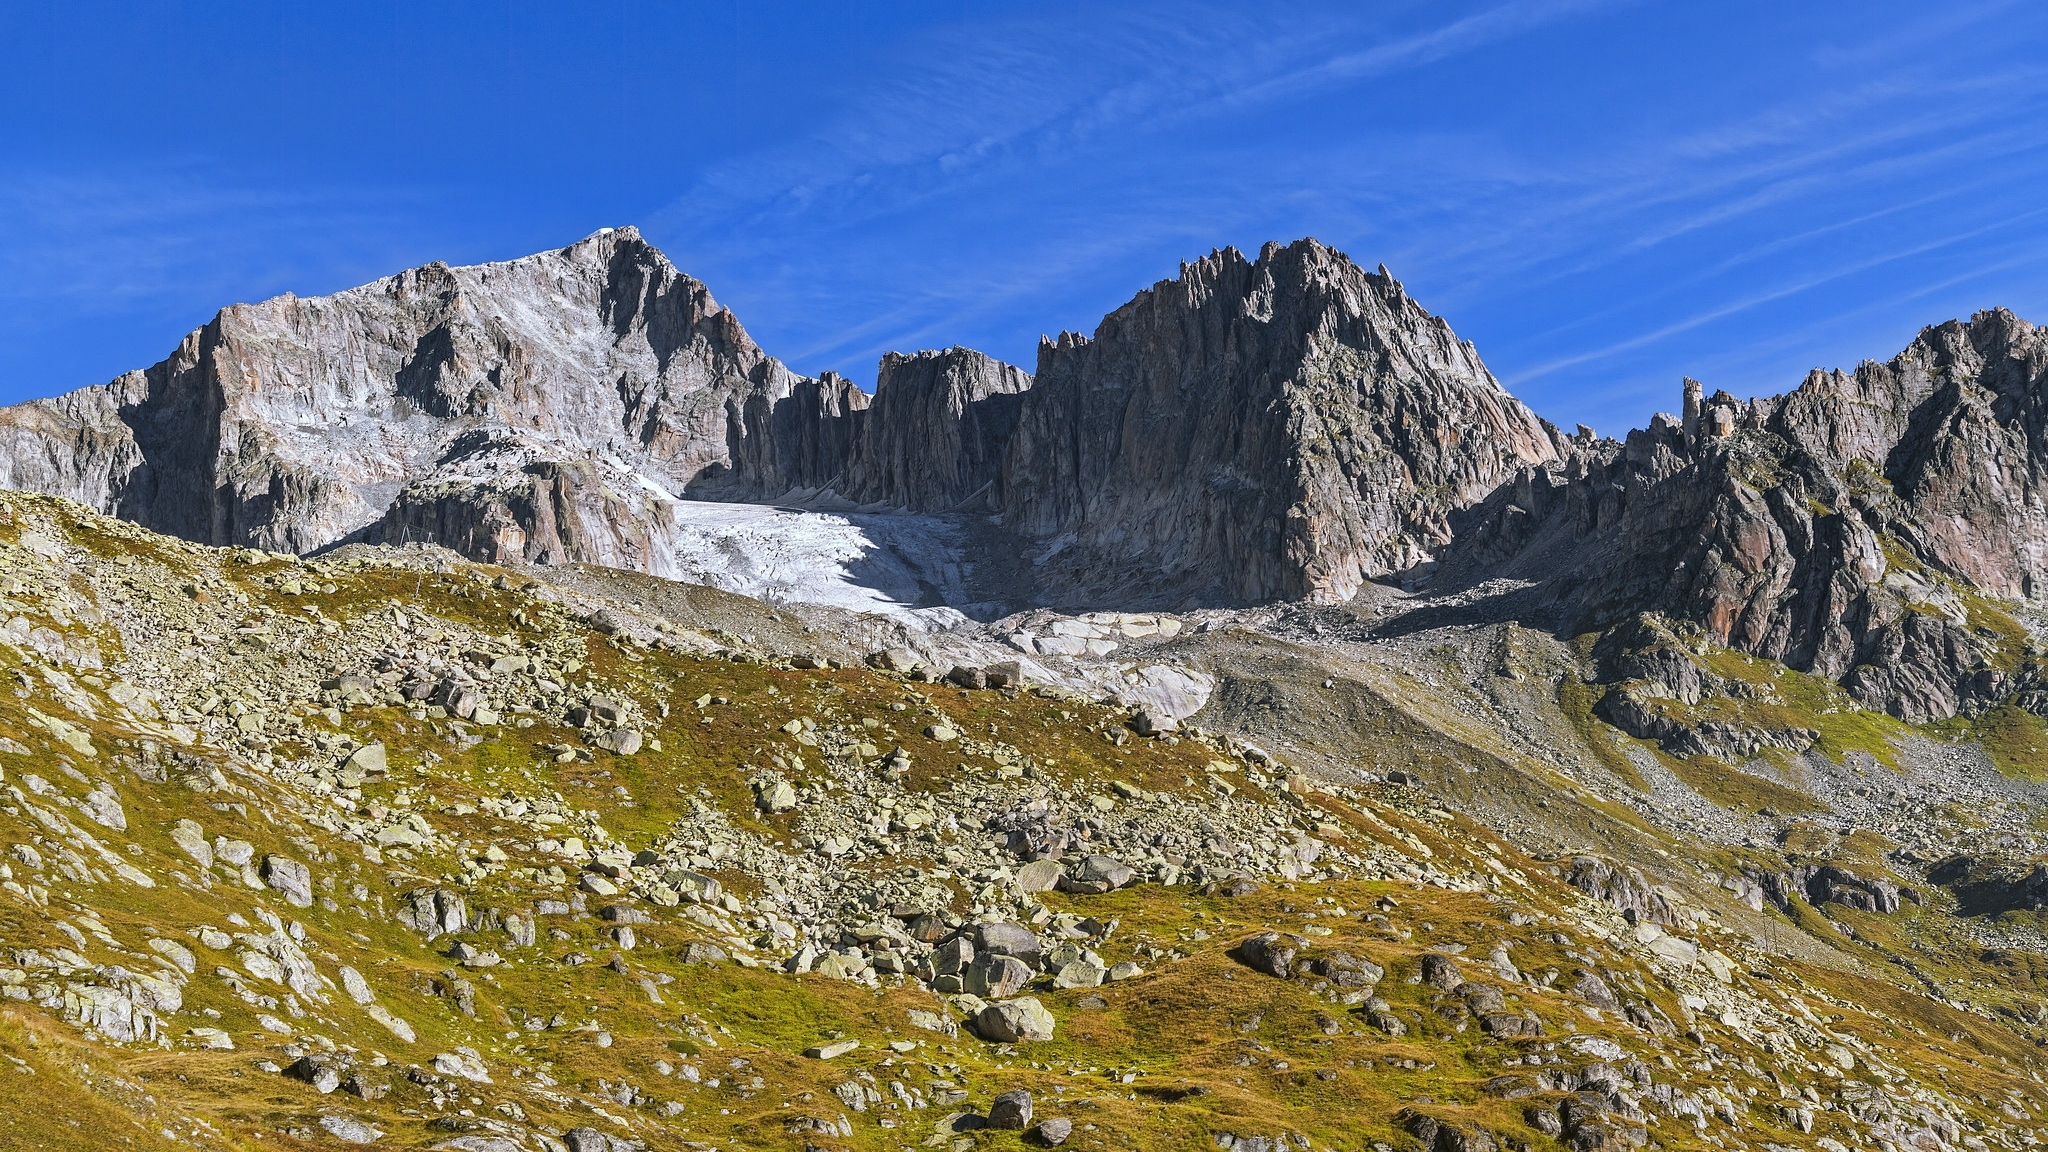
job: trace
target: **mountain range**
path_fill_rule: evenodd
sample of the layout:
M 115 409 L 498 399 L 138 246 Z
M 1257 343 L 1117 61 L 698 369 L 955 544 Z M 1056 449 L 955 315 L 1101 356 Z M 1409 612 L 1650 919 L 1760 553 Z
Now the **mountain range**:
M 1815 373 L 1789 394 L 1746 401 L 1685 382 L 1682 411 L 1617 440 L 1560 432 L 1505 391 L 1469 345 L 1395 281 L 1313 240 L 1210 253 L 1106 316 L 1094 333 L 1043 338 L 1032 373 L 963 347 L 883 357 L 872 397 L 840 375 L 800 376 L 760 349 L 731 312 L 631 228 L 606 229 L 557 252 L 462 269 L 433 264 L 331 296 L 227 307 L 162 362 L 101 385 L 0 410 L 0 486 L 56 494 L 189 541 L 313 554 L 348 543 L 435 543 L 484 562 L 593 564 L 683 576 L 704 542 L 687 529 L 697 501 L 949 518 L 977 527 L 958 560 L 985 575 L 969 608 L 986 617 L 1035 605 L 1130 610 L 1348 601 L 1370 580 L 1444 592 L 1506 579 L 1519 585 L 1489 611 L 1567 634 L 1610 631 L 1648 612 L 1710 640 L 1840 682 L 1862 703 L 1917 722 L 2035 696 L 2038 673 L 2025 645 L 1972 613 L 1978 603 L 2031 605 L 2047 566 L 2048 340 L 2002 309 L 1930 328 L 1889 362 Z M 1653 699 L 1696 699 L 1695 674 L 1633 675 L 1676 656 L 1617 654 L 1602 665 L 1616 682 L 1637 681 L 1609 710 L 1639 734 L 1668 727 Z M 927 599 L 972 600 L 955 586 Z
M 884 355 L 872 395 L 838 374 L 793 373 L 632 228 L 503 264 L 423 267 L 332 296 L 229 306 L 153 368 L 0 412 L 0 1071 L 0 1146 L 562 1152 L 1212 1147 L 1228 1152 L 1635 1152 L 1639 1149 L 1972 1152 L 2048 1141 L 2048 1012 L 2047 339 L 2003 309 L 1927 328 L 1901 353 L 1748 400 L 1684 379 L 1674 413 L 1615 439 L 1541 420 L 1394 278 L 1313 240 L 1210 252 L 1079 333 L 1043 339 L 1030 371 L 961 347 Z

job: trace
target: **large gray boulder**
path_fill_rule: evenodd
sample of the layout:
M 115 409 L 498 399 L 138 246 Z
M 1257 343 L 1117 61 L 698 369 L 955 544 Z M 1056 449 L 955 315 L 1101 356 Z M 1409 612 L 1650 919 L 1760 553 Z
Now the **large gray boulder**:
M 977 951 L 1014 957 L 1034 969 L 1041 966 L 1045 950 L 1044 942 L 1028 928 L 1011 922 L 993 921 L 975 925 L 974 940 Z
M 1056 1025 L 1049 1011 L 1033 997 L 1023 997 L 1013 1000 L 988 1004 L 975 1016 L 975 1028 L 984 1039 L 1000 1043 L 1051 1040 Z

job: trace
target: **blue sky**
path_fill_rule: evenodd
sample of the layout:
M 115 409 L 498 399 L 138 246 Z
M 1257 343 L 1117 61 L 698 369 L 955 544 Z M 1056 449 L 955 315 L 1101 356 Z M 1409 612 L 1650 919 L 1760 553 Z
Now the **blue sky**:
M 1369 266 L 1383 261 L 1543 416 L 1616 433 L 1675 403 L 1681 373 L 1746 396 L 1790 389 L 1810 367 L 1890 357 L 1922 326 L 1998 304 L 2048 323 L 2048 10 L 2029 3 L 1447 3 L 453 4 L 172 4 L 6 5 L 0 29 L 0 403 L 58 392 L 154 362 L 223 304 L 281 293 L 324 294 L 437 258 L 463 264 L 559 247 L 602 226 L 634 223 L 737 313 L 762 346 L 806 373 L 832 368 L 867 382 L 881 351 L 963 343 L 1030 367 L 1039 333 L 1092 329 L 1103 313 L 1212 247 L 1315 235 Z

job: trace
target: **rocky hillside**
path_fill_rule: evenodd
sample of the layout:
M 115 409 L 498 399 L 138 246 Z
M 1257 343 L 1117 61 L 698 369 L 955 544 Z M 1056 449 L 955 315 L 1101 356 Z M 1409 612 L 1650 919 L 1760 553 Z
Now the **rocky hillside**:
M 1364 683 L 1287 671 L 1290 623 L 1165 631 L 1157 618 L 1117 625 L 1169 664 L 1237 636 L 1232 664 L 1266 683 L 1177 726 L 996 666 L 943 667 L 894 650 L 842 661 L 848 634 L 763 605 L 581 568 L 542 570 L 549 583 L 429 549 L 352 549 L 323 561 L 182 543 L 51 498 L 15 496 L 0 513 L 0 1051 L 17 1105 L 0 1106 L 0 1141 L 10 1147 L 574 1149 L 1188 1148 L 1279 1149 L 1986 1148 L 2041 1140 L 2041 972 L 2021 950 L 1958 946 L 1982 930 L 1942 888 L 1805 823 L 1780 847 L 1732 852 L 1635 822 L 1596 794 L 1584 745 L 1570 774 L 1432 709 L 1478 698 L 1444 680 L 1360 733 L 1399 768 L 1318 770 L 1247 738 L 1287 693 L 1360 693 Z M 1642 861 L 1541 848 L 1498 807 L 1464 817 L 1459 760 L 1546 781 L 1542 802 Z M 1535 640 L 1510 638 L 1494 680 L 1549 685 Z M 1960 864 L 1950 879 L 1971 899 L 2027 887 Z M 1374 677 L 1428 668 L 1389 651 Z M 1437 715 L 1436 737 L 1401 731 Z
M 1926 329 L 1906 350 L 1886 364 L 1866 363 L 1852 373 L 1816 371 L 1793 393 L 1746 402 L 1688 381 L 1682 417 L 1663 416 L 1625 440 L 1581 447 L 1563 461 L 1527 470 L 1474 512 L 1457 549 L 1460 578 L 1473 581 L 1509 576 L 1540 580 L 1541 595 L 1518 594 L 1524 608 L 1571 633 L 1606 629 L 1646 611 L 1699 630 L 1704 639 L 1839 681 L 1860 704 L 1917 722 L 2038 699 L 2040 644 L 2015 619 L 2040 588 L 2044 497 L 2041 462 L 2048 457 L 2048 337 L 2007 311 Z M 1620 677 L 1663 685 L 1649 693 L 1697 703 L 1701 678 L 1684 658 L 1625 655 L 1613 665 Z

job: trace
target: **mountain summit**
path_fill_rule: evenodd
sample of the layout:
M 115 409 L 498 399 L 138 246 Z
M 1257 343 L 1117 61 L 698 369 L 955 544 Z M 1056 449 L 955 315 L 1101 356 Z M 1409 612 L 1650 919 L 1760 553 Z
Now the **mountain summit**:
M 1749 401 L 1686 380 L 1679 409 L 1618 440 L 1562 435 L 1503 390 L 1475 353 L 1393 279 L 1312 240 L 1211 252 L 1078 334 L 1043 341 L 1032 373 L 963 347 L 883 356 L 873 397 L 835 373 L 796 375 L 631 228 L 505 264 L 421 268 L 334 296 L 229 307 L 153 369 L 0 412 L 0 486 L 0 552 L 0 1076 L 34 1075 L 34 1107 L 0 1105 L 0 1146 L 266 1147 L 380 1144 L 455 1152 L 1059 1147 L 1279 1149 L 1983 1149 L 2039 1146 L 2048 978 L 2048 656 L 2038 639 L 2048 543 L 2048 337 L 2003 310 L 1928 329 L 1898 356 Z
M 0 411 L 0 485 L 60 495 L 188 540 L 309 553 L 343 542 L 439 542 L 475 559 L 598 563 L 672 576 L 682 571 L 679 500 L 781 500 L 926 512 L 992 509 L 1033 544 L 1047 584 L 1065 598 L 1246 603 L 1282 598 L 1346 599 L 1367 579 L 1418 566 L 1449 539 L 1448 513 L 1482 498 L 1510 471 L 1557 458 L 1561 439 L 1495 382 L 1471 347 L 1410 299 L 1398 282 L 1312 240 L 1266 247 L 1254 262 L 1231 248 L 1212 253 L 1105 318 L 1093 340 L 1067 334 L 1042 346 L 1037 378 L 966 348 L 884 357 L 874 400 L 840 376 L 801 377 L 757 347 L 734 316 L 631 228 L 607 229 L 559 251 L 466 269 L 432 264 L 332 296 L 228 307 L 157 366 L 63 396 Z

